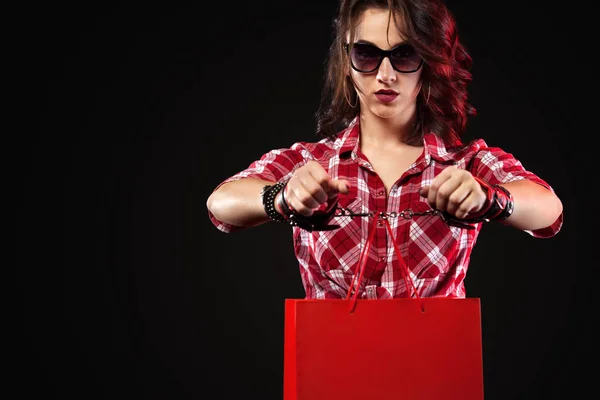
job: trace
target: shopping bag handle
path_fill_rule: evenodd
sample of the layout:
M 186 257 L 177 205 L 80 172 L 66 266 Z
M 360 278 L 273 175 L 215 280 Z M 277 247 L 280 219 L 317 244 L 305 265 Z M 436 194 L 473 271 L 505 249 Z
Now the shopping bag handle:
M 350 307 L 350 313 L 354 312 L 357 303 L 357 299 L 365 268 L 368 252 L 373 241 L 377 226 L 378 220 L 382 220 L 389 234 L 394 247 L 395 252 L 401 265 L 401 272 L 407 288 L 412 287 L 412 291 L 416 298 L 420 300 L 421 311 L 425 312 L 423 302 L 410 276 L 409 270 L 405 262 L 402 257 L 397 243 L 393 236 L 391 227 L 387 218 L 381 217 L 381 213 L 375 213 L 373 220 L 371 231 L 366 244 L 359 258 L 358 268 L 352 279 L 346 298 L 346 300 L 350 299 L 351 294 L 354 287 L 354 283 L 357 277 L 356 287 Z

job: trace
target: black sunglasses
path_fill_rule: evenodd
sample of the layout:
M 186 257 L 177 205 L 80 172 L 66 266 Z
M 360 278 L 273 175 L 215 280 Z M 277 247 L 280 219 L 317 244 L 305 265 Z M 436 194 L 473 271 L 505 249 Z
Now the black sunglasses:
M 404 43 L 390 50 L 383 50 L 371 44 L 358 42 L 360 43 L 355 43 L 351 46 L 345 45 L 346 50 L 349 54 L 352 68 L 358 72 L 367 73 L 373 72 L 378 69 L 385 56 L 389 58 L 392 66 L 397 71 L 403 73 L 409 73 L 418 71 L 421 67 L 423 63 L 423 59 L 419 56 L 415 50 L 410 44 Z

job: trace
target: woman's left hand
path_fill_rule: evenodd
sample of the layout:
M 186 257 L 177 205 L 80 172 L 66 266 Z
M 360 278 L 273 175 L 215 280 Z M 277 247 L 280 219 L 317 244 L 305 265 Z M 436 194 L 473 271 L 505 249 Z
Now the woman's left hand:
M 427 199 L 431 207 L 439 211 L 446 212 L 454 216 L 459 219 L 463 219 L 477 215 L 487 202 L 487 194 L 476 179 L 468 171 L 451 166 L 445 169 L 437 176 L 433 180 L 430 186 L 426 186 L 421 189 L 420 194 Z

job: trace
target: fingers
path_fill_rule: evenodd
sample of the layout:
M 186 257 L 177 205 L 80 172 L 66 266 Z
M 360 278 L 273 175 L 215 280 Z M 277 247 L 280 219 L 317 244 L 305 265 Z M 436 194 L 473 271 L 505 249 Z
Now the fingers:
M 327 201 L 327 196 L 318 183 L 309 176 L 294 175 L 287 184 L 286 191 L 286 199 L 289 205 L 297 212 L 303 215 L 308 216 L 312 215 L 314 209 L 318 208 L 323 202 Z
M 467 218 L 471 214 L 479 209 L 485 201 L 485 195 L 481 189 L 479 184 L 468 171 L 463 170 L 453 167 L 449 167 L 443 171 L 433 180 L 431 185 L 423 187 L 420 192 L 421 196 L 426 197 L 431 207 L 440 211 L 444 211 L 461 219 Z
M 323 168 L 317 163 L 312 161 L 297 170 L 289 181 L 286 187 L 285 197 L 288 204 L 297 212 L 305 216 L 309 216 L 324 203 L 341 193 L 348 193 L 349 189 L 349 183 L 345 180 L 332 179 Z
M 328 183 L 329 185 L 329 198 L 335 197 L 336 195 L 340 193 L 347 194 L 349 191 L 349 184 L 347 180 L 330 179 Z
M 428 187 L 427 196 L 427 200 L 431 207 L 445 212 L 447 203 L 449 197 L 460 183 L 456 179 L 452 180 L 452 174 L 448 173 L 448 169 L 446 169 L 433 180 L 431 186 Z
M 474 192 L 470 192 L 461 203 L 451 209 L 448 209 L 448 212 L 453 215 L 460 219 L 464 219 L 470 216 L 470 214 L 477 210 L 479 208 L 478 205 L 479 203 L 477 194 Z

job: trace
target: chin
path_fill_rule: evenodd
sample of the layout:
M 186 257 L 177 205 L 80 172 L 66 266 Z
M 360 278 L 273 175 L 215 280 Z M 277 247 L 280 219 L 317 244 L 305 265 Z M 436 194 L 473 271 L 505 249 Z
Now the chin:
M 390 118 L 391 118 L 401 113 L 401 109 L 396 106 L 396 107 L 389 105 L 378 105 L 370 108 L 371 112 L 378 117 L 385 119 Z

